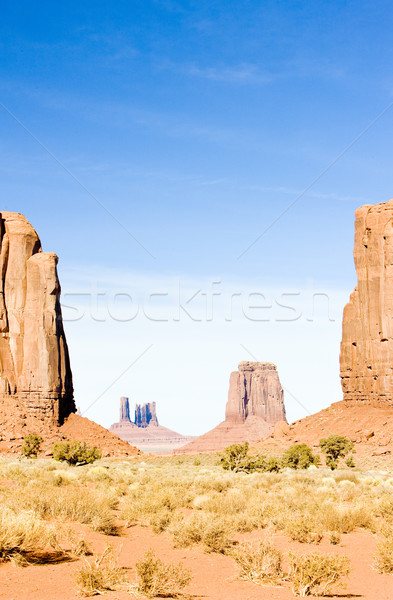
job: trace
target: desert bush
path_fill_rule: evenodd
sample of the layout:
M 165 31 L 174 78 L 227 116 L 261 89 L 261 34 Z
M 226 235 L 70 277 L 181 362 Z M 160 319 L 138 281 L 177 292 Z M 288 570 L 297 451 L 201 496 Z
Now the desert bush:
M 23 494 L 7 497 L 7 504 L 16 511 L 23 510 L 33 511 L 39 517 L 43 519 L 61 518 L 63 520 L 68 520 L 90 525 L 95 530 L 109 535 L 118 533 L 111 510 L 112 500 L 110 493 L 102 493 L 81 487 L 65 487 L 60 490 L 56 487 L 51 488 L 44 485 L 39 485 L 25 488 Z
M 37 455 L 40 451 L 41 445 L 44 439 L 40 436 L 32 434 L 30 434 L 24 437 L 24 443 L 21 449 L 22 454 L 28 458 L 37 458 Z
M 55 460 L 67 462 L 70 465 L 83 465 L 90 464 L 101 458 L 101 450 L 95 446 L 90 446 L 84 442 L 76 441 L 70 442 L 60 442 L 55 444 L 53 448 L 53 456 Z
M 178 508 L 187 505 L 190 501 L 192 497 L 185 487 L 177 486 L 173 486 L 171 482 L 162 480 L 157 484 L 145 485 L 140 485 L 130 490 L 122 512 L 122 516 L 126 521 L 128 526 L 134 523 L 139 522 L 145 523 L 155 521 L 157 516 L 174 512 Z
M 303 443 L 299 444 L 295 444 L 286 450 L 283 455 L 281 460 L 281 464 L 283 468 L 302 469 L 306 469 L 312 465 L 318 465 L 320 461 L 318 456 L 314 455 L 310 447 Z
M 351 468 L 355 468 L 356 466 L 356 465 L 354 461 L 352 454 L 351 456 L 349 456 L 345 459 L 345 463 L 347 467 Z
M 57 541 L 58 537 L 54 528 L 49 526 L 31 512 L 27 511 L 22 511 L 17 514 L 13 511 L 3 507 L 0 511 L 0 561 L 8 560 L 17 555 L 28 557 L 32 560 L 49 547 L 59 549 Z
M 369 508 L 365 505 L 348 505 L 350 506 L 340 505 L 328 506 L 328 510 L 322 511 L 321 518 L 322 527 L 326 530 L 344 534 L 350 533 L 357 527 L 369 528 L 373 529 L 373 518 Z
M 337 435 L 331 435 L 327 438 L 321 439 L 319 445 L 321 449 L 325 456 L 326 465 L 333 470 L 337 468 L 338 464 L 340 458 L 344 458 L 353 448 L 353 444 L 350 440 L 343 436 Z
M 136 568 L 138 579 L 138 592 L 150 597 L 177 597 L 181 592 L 190 582 L 192 578 L 191 571 L 187 570 L 180 564 L 166 564 L 160 558 L 155 555 L 154 551 L 149 550 L 141 560 L 137 562 Z
M 240 577 L 257 584 L 276 584 L 284 578 L 282 567 L 282 554 L 273 544 L 268 541 L 263 541 L 255 546 L 249 543 L 240 544 L 234 551 L 232 555 L 240 567 Z
M 249 443 L 246 442 L 242 444 L 233 444 L 225 449 L 221 456 L 220 464 L 225 470 L 229 470 L 237 472 L 244 472 L 248 473 L 260 471 L 261 472 L 278 472 L 280 469 L 280 465 L 279 460 L 275 457 L 266 457 L 260 454 L 252 455 L 248 455 Z
M 323 536 L 320 530 L 320 525 L 315 522 L 315 520 L 302 514 L 292 515 L 288 518 L 284 531 L 293 540 L 302 543 L 313 544 L 317 544 L 321 541 Z
M 329 594 L 333 586 L 339 583 L 342 578 L 348 576 L 350 569 L 350 563 L 349 558 L 345 556 L 329 555 L 323 555 L 318 553 L 302 554 L 291 553 L 289 555 L 290 570 L 289 577 L 292 582 L 292 590 L 294 595 L 302 597 L 313 595 L 325 596 Z
M 172 523 L 170 527 L 170 531 L 175 539 L 175 544 L 180 547 L 186 547 L 194 544 L 203 543 L 207 552 L 225 553 L 232 544 L 231 534 L 233 530 L 231 524 L 228 520 L 218 517 L 212 518 L 208 515 L 201 515 L 197 514 L 190 517 L 189 519 L 179 518 Z
M 375 566 L 379 573 L 388 573 L 393 574 L 393 527 L 389 527 L 382 530 L 382 535 L 377 544 L 377 552 L 375 556 Z
M 164 509 L 157 513 L 153 514 L 150 518 L 150 524 L 154 533 L 159 534 L 163 532 L 167 529 L 171 522 L 173 517 L 173 513 L 168 509 Z
M 105 592 L 118 589 L 123 584 L 127 582 L 124 570 L 117 565 L 110 547 L 107 547 L 102 555 L 94 557 L 93 562 L 89 562 L 85 558 L 85 564 L 76 574 L 76 582 L 82 595 L 87 596 L 93 596 Z
M 250 458 L 248 455 L 249 448 L 249 444 L 250 443 L 246 442 L 242 444 L 234 444 L 224 449 L 221 458 L 220 463 L 222 467 L 226 470 L 236 471 L 235 472 L 247 470 L 249 463 Z
M 339 544 L 341 541 L 341 537 L 339 532 L 332 531 L 329 537 L 329 540 L 330 544 L 335 545 Z

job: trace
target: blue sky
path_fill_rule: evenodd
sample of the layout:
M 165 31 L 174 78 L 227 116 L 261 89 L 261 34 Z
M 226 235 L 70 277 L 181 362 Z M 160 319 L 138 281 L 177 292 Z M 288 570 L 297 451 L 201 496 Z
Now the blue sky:
M 342 308 L 356 281 L 352 257 L 354 210 L 362 204 L 387 201 L 392 195 L 392 125 L 393 121 L 392 38 L 393 10 L 390 2 L 244 2 L 182 2 L 144 0 L 124 2 L 11 3 L 0 1 L 0 183 L 3 209 L 23 212 L 39 232 L 45 249 L 58 252 L 64 299 L 66 321 L 78 403 L 88 416 L 108 426 L 116 418 L 119 395 L 129 395 L 134 402 L 156 400 L 162 423 L 184 432 L 201 433 L 218 422 L 223 416 L 229 374 L 240 360 L 255 358 L 276 362 L 286 393 L 288 415 L 291 421 L 340 399 L 338 360 Z M 179 287 L 185 301 L 196 292 L 191 318 L 180 308 L 181 317 L 176 321 Z M 205 302 L 211 290 L 219 291 L 210 321 Z M 329 316 L 322 296 L 316 296 L 316 319 L 309 319 L 314 294 L 329 296 Z M 154 314 L 167 322 L 152 321 L 148 296 L 159 293 L 154 299 Z M 250 299 L 273 307 L 249 312 Z M 284 292 L 297 307 L 278 308 Z M 232 319 L 227 318 L 232 294 L 242 303 L 233 302 Z

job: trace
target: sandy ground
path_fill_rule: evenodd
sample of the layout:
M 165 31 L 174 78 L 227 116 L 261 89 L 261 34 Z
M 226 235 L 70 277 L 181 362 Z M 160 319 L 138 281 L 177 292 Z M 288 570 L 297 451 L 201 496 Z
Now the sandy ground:
M 203 548 L 176 549 L 169 534 L 156 535 L 147 527 L 135 526 L 125 530 L 121 537 L 109 537 L 91 531 L 88 527 L 70 524 L 77 532 L 82 532 L 91 545 L 94 552 L 102 552 L 110 543 L 119 559 L 120 566 L 126 567 L 128 578 L 131 583 L 136 581 L 135 568 L 136 561 L 143 556 L 147 549 L 153 548 L 162 560 L 180 562 L 192 571 L 193 579 L 187 590 L 188 597 L 217 600 L 285 600 L 294 598 L 288 582 L 280 587 L 259 586 L 239 579 L 237 567 L 233 559 L 228 556 L 204 553 Z M 336 547 L 324 542 L 316 546 L 291 542 L 283 535 L 272 535 L 273 542 L 285 552 L 290 549 L 305 552 L 317 551 L 345 554 L 351 558 L 352 570 L 346 590 L 330 598 L 362 598 L 366 600 L 393 600 L 393 575 L 380 575 L 373 568 L 373 555 L 375 551 L 375 540 L 371 533 L 360 531 L 342 536 L 342 542 Z M 0 598 L 6 600 L 71 600 L 79 598 L 74 578 L 76 572 L 86 559 L 78 559 L 73 561 L 59 564 L 30 566 L 21 568 L 8 563 L 0 565 Z M 143 599 L 139 594 L 131 595 L 126 590 L 106 593 L 107 600 Z M 256 531 L 251 534 L 242 534 L 237 537 L 238 541 L 262 539 L 267 532 Z

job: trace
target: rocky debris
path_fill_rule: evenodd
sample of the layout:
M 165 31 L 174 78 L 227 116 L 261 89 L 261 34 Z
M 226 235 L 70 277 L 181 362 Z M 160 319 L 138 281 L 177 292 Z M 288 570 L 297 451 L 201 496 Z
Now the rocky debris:
M 55 254 L 42 252 L 41 243 L 37 233 L 22 214 L 8 212 L 0 212 L 0 266 L 1 270 L 0 291 L 0 396 L 4 398 L 10 397 L 15 400 L 15 411 L 17 406 L 23 414 L 45 419 L 60 425 L 68 415 L 75 411 L 72 376 L 66 339 L 64 331 L 60 303 L 60 285 L 57 273 L 58 258 Z
M 229 445 L 247 441 L 254 443 L 260 439 L 270 435 L 276 423 L 282 422 L 286 423 L 286 418 L 284 402 L 284 393 L 280 383 L 276 366 L 272 363 L 265 363 L 244 361 L 239 364 L 238 370 L 230 375 L 230 382 L 225 415 L 225 421 L 212 430 L 177 451 L 183 453 L 218 451 Z
M 167 452 L 178 448 L 195 439 L 190 436 L 185 436 L 159 425 L 156 412 L 156 402 L 146 403 L 142 405 L 136 403 L 135 410 L 135 422 L 130 420 L 129 399 L 123 396 L 120 400 L 120 421 L 112 425 L 109 431 L 115 434 L 130 444 L 134 445 L 144 452 Z
M 351 402 L 363 402 L 374 406 L 393 405 L 393 199 L 384 204 L 370 205 L 363 206 L 356 211 L 355 228 L 354 258 L 358 282 L 344 310 L 340 362 L 340 371 L 344 400 Z

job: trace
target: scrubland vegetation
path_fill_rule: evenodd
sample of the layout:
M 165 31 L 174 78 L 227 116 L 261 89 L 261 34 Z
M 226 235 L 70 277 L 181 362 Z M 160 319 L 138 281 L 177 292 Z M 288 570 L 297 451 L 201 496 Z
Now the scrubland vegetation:
M 233 563 L 234 576 L 258 585 L 287 587 L 289 596 L 325 595 L 338 591 L 352 569 L 349 558 L 340 549 L 346 535 L 360 529 L 376 539 L 376 553 L 370 560 L 376 572 L 393 575 L 393 477 L 387 473 L 369 473 L 347 468 L 316 467 L 319 461 L 312 454 L 307 457 L 308 469 L 301 468 L 305 455 L 297 450 L 285 454 L 279 470 L 246 472 L 241 468 L 225 470 L 217 455 L 174 457 L 148 457 L 117 461 L 104 461 L 78 466 L 41 459 L 0 460 L 0 562 L 13 561 L 16 565 L 69 559 L 75 561 L 75 582 L 83 595 L 92 595 L 119 588 L 147 596 L 170 597 L 185 593 L 193 575 L 183 564 L 167 562 L 152 551 L 133 563 L 130 572 L 120 568 L 110 549 L 112 540 L 132 534 L 134 526 L 148 527 L 158 536 L 164 536 L 172 548 L 191 548 L 203 553 L 225 554 Z M 72 524 L 84 524 L 87 530 L 98 532 L 108 538 L 107 551 L 93 555 L 88 541 L 73 533 Z M 291 548 L 278 548 L 274 536 L 283 536 Z M 325 551 L 318 549 L 323 540 Z

